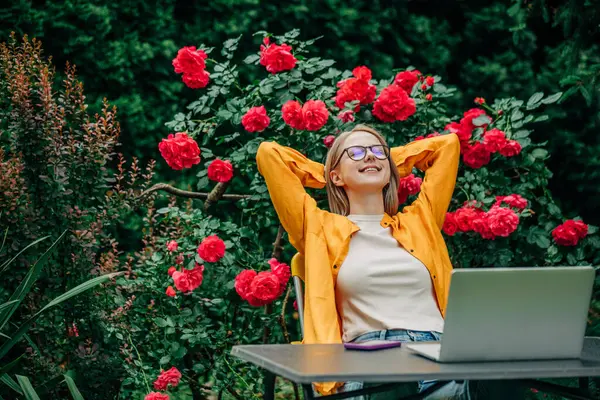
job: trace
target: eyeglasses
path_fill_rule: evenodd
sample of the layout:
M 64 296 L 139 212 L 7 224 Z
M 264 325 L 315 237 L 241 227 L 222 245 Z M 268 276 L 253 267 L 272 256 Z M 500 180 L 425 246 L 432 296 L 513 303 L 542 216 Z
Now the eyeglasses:
M 338 165 L 342 158 L 346 152 L 351 160 L 358 161 L 362 160 L 366 157 L 368 148 L 377 159 L 384 160 L 389 157 L 389 147 L 384 145 L 379 144 L 379 145 L 364 146 L 354 145 L 356 146 L 351 146 L 343 150 L 341 155 L 337 161 L 331 169 L 333 170 Z

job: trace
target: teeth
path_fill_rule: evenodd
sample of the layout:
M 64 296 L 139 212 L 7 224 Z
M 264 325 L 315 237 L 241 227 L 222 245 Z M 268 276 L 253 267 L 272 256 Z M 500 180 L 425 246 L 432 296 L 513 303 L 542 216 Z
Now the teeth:
M 378 171 L 378 169 L 376 168 L 371 167 L 369 168 L 368 168 L 364 170 L 363 171 L 363 172 L 374 171 Z

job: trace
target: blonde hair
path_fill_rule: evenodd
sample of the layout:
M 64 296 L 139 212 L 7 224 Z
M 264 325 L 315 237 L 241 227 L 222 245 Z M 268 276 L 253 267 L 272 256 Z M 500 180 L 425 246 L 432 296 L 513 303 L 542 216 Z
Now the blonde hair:
M 346 216 L 350 214 L 350 206 L 348 197 L 344 188 L 334 184 L 330 178 L 331 167 L 341 156 L 344 148 L 342 147 L 347 137 L 358 131 L 363 131 L 371 134 L 376 137 L 381 144 L 387 145 L 385 138 L 375 129 L 367 125 L 357 124 L 352 130 L 341 133 L 335 140 L 328 152 L 325 163 L 325 170 L 326 188 L 330 211 L 334 213 Z M 398 171 L 390 155 L 388 158 L 390 169 L 390 182 L 383 188 L 384 211 L 389 215 L 396 215 L 399 205 L 398 194 L 397 194 L 400 178 Z

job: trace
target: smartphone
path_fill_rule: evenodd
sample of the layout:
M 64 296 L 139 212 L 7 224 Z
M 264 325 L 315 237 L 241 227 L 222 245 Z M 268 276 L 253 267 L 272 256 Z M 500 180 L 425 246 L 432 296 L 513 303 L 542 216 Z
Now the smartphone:
M 398 347 L 402 346 L 400 341 L 376 340 L 371 340 L 367 341 L 355 343 L 350 342 L 348 343 L 344 343 L 344 348 L 351 350 L 360 350 L 367 351 Z

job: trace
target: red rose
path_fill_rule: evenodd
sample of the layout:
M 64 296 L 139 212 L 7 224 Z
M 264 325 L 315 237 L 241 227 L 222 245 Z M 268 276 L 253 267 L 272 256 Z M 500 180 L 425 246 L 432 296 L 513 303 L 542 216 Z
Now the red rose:
M 528 204 L 528 200 L 517 194 L 512 194 L 507 196 L 496 196 L 496 201 L 494 206 L 499 206 L 503 203 L 507 204 L 511 207 L 518 208 L 516 209 L 522 210 L 526 208 Z
M 514 210 L 497 206 L 493 206 L 488 212 L 488 221 L 491 232 L 497 236 L 506 237 L 516 230 L 519 224 L 519 218 Z
M 175 291 L 171 285 L 170 284 L 166 290 L 166 295 L 170 297 L 174 297 L 176 296 L 176 292 Z
M 476 97 L 474 101 L 476 104 L 480 104 L 481 105 L 485 103 L 485 99 L 481 97 Z
M 438 132 L 437 131 L 433 132 L 427 135 L 426 138 L 429 138 L 441 136 L 442 135 Z
M 185 133 L 179 132 L 174 135 L 169 134 L 167 139 L 162 139 L 158 146 L 160 153 L 170 167 L 175 170 L 181 170 L 185 168 L 189 168 L 200 162 L 200 150 L 197 143 Z
M 404 121 L 405 120 L 416 112 L 416 108 L 414 100 L 408 96 L 408 95 L 400 86 L 390 85 L 382 90 L 373 107 L 373 115 L 384 122 Z
M 158 392 L 151 392 L 144 397 L 144 400 L 169 400 L 170 398 L 167 394 L 163 394 Z
M 169 268 L 168 271 L 168 275 L 171 276 L 172 276 L 174 272 L 176 272 L 177 269 L 173 266 Z
M 494 128 L 485 132 L 483 136 L 483 143 L 487 150 L 492 153 L 498 152 L 502 148 L 506 145 L 507 141 L 505 133 L 498 129 Z
M 427 77 L 426 77 L 425 81 L 427 86 L 431 86 L 430 87 L 434 85 L 435 81 L 435 79 L 433 77 L 429 76 Z
M 341 109 L 345 109 L 345 103 L 355 101 L 360 102 L 355 107 L 354 111 L 358 111 L 361 105 L 371 104 L 375 98 L 376 92 L 376 86 L 369 83 L 372 76 L 370 69 L 364 66 L 360 66 L 353 69 L 354 78 L 346 79 L 337 83 L 338 91 L 336 94 L 335 101 L 337 107 Z
M 196 263 L 194 269 L 190 270 L 184 268 L 182 271 L 175 271 L 172 276 L 174 282 L 176 287 L 179 291 L 186 292 L 190 292 L 194 290 L 201 285 L 203 280 L 203 276 L 204 266 Z
M 283 293 L 286 287 L 291 276 L 291 270 L 289 266 L 285 263 L 281 263 L 274 258 L 271 258 L 268 262 L 271 268 L 271 272 L 277 277 L 280 283 L 280 289 L 279 296 Z
M 481 211 L 474 208 L 468 207 L 464 207 L 457 209 L 454 213 L 455 220 L 459 231 L 463 232 L 467 232 L 473 230 L 472 224 L 473 220 L 480 216 Z
M 446 131 L 448 131 L 457 135 L 461 143 L 466 142 L 467 142 L 471 139 L 472 135 L 472 130 L 464 127 L 459 123 L 455 122 L 446 125 L 444 129 Z
M 175 263 L 180 265 L 183 264 L 184 260 L 184 258 L 183 254 L 179 254 L 175 259 Z
M 451 236 L 455 235 L 458 230 L 459 230 L 455 216 L 455 214 L 451 212 L 447 212 L 446 215 L 442 228 L 443 232 L 449 236 Z
M 473 129 L 478 128 L 473 124 L 473 120 L 481 116 L 486 114 L 484 110 L 476 108 L 474 108 L 464 112 L 463 117 L 460 122 L 462 126 L 472 131 Z M 487 123 L 478 127 L 481 127 L 487 127 Z M 491 122 L 491 119 L 488 115 L 489 122 Z
M 175 73 L 193 74 L 205 69 L 205 59 L 207 58 L 207 54 L 202 50 L 198 49 L 198 51 L 195 46 L 186 46 L 179 50 L 175 59 L 173 59 L 172 64 L 174 67 Z
M 216 262 L 224 256 L 226 247 L 224 241 L 215 235 L 212 235 L 207 237 L 202 241 L 197 250 L 198 255 L 204 260 L 208 262 Z
M 358 79 L 364 81 L 370 81 L 372 77 L 372 73 L 370 69 L 368 67 L 364 66 L 358 66 L 353 69 L 352 74 Z
M 463 154 L 463 162 L 469 167 L 477 169 L 482 167 L 490 162 L 491 154 L 484 145 L 480 142 L 476 142 L 475 144 L 466 146 L 466 150 Z
M 266 67 L 267 71 L 274 74 L 280 72 L 293 69 L 295 67 L 297 60 L 291 52 L 292 48 L 286 44 L 279 45 L 275 44 L 267 44 L 267 46 L 263 45 L 260 46 L 260 64 Z
M 431 93 L 430 93 L 426 95 L 426 100 L 428 101 L 432 101 L 433 97 Z
M 298 311 L 298 305 L 297 300 L 294 300 L 293 305 L 294 310 L 297 311 Z
M 499 151 L 500 154 L 505 157 L 511 157 L 520 154 L 522 148 L 519 142 L 515 140 L 508 140 L 505 144 Z
M 270 122 L 270 119 L 267 114 L 266 110 L 264 106 L 254 107 L 250 108 L 242 118 L 242 124 L 248 132 L 258 132 L 262 131 L 268 127 Z
M 565 246 L 574 246 L 578 244 L 579 240 L 587 236 L 588 232 L 588 225 L 579 220 L 567 220 L 562 224 L 556 227 L 552 232 L 552 236 L 554 240 L 558 245 Z
M 176 367 L 172 367 L 172 368 L 166 371 L 162 371 L 156 380 L 153 385 L 156 390 L 162 390 L 162 391 L 166 390 L 169 384 L 173 387 L 177 387 L 182 376 Z
M 406 93 L 410 95 L 414 86 L 419 80 L 419 76 L 421 75 L 420 71 L 416 70 L 407 71 L 399 72 L 395 77 L 393 84 L 403 89 Z
M 414 141 L 422 140 L 425 139 L 425 136 L 421 135 L 416 137 L 415 137 Z
M 250 289 L 253 295 L 259 300 L 266 302 L 271 302 L 277 298 L 280 294 L 280 282 L 277 276 L 273 273 L 269 271 L 264 271 L 259 273 L 252 281 L 250 285 Z
M 174 240 L 170 240 L 172 241 L 167 242 L 167 250 L 170 252 L 176 251 L 178 247 L 178 243 Z
M 301 130 L 305 129 L 303 116 L 302 107 L 299 102 L 293 100 L 289 100 L 283 105 L 282 110 L 282 115 L 284 122 L 294 129 Z
M 202 70 L 192 73 L 184 73 L 182 77 L 182 81 L 183 81 L 185 85 L 192 89 L 198 89 L 206 87 L 208 85 L 210 78 L 210 74 L 206 70 Z
M 253 270 L 244 270 L 238 274 L 235 279 L 234 287 L 236 291 L 241 298 L 246 300 L 253 295 L 250 289 L 250 285 L 253 280 L 257 275 L 257 272 Z
M 233 173 L 233 168 L 231 162 L 227 160 L 215 159 L 211 163 L 208 167 L 207 172 L 208 178 L 213 181 L 220 182 L 227 182 L 232 179 Z
M 323 140 L 324 145 L 328 148 L 330 148 L 333 144 L 335 140 L 335 136 L 331 135 L 327 135 Z
M 496 236 L 492 231 L 490 225 L 489 214 L 484 212 L 479 212 L 475 218 L 473 219 L 471 223 L 473 231 L 479 234 L 484 239 L 489 239 L 493 240 Z
M 587 236 L 589 226 L 582 221 L 580 220 L 569 220 L 564 223 L 566 223 L 570 226 L 571 226 L 576 230 L 579 237 L 581 239 Z
M 345 123 L 352 122 L 355 120 L 354 112 L 351 110 L 343 110 L 345 111 L 341 111 L 337 116 L 338 119 Z
M 329 117 L 329 113 L 324 102 L 320 100 L 309 100 L 303 105 L 302 109 L 302 113 L 305 126 L 305 129 L 309 131 L 316 131 L 322 128 L 326 123 Z
M 409 195 L 415 195 L 420 191 L 420 187 L 422 182 L 422 178 L 415 177 L 413 173 L 409 175 L 400 179 L 398 191 L 399 201 L 401 204 L 405 202 Z

